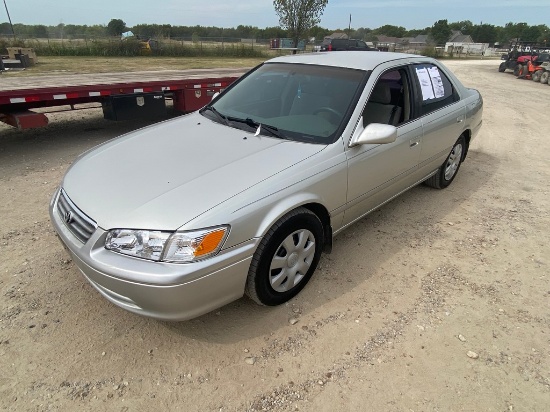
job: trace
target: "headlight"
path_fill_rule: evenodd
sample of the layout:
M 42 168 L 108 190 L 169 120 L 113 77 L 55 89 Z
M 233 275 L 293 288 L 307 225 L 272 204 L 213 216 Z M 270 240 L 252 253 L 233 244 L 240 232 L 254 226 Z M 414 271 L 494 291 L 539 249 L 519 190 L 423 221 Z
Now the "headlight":
M 161 259 L 163 249 L 165 244 L 171 233 L 167 232 L 139 230 L 116 229 L 109 232 L 106 239 L 105 246 L 108 250 L 112 250 L 123 254 L 158 261 Z
M 118 252 L 127 255 L 157 261 L 162 261 L 178 263 L 186 263 L 208 258 L 218 253 L 222 246 L 229 232 L 229 225 L 191 231 L 173 233 L 169 232 L 122 229 L 112 230 L 108 233 L 105 244 L 106 249 Z

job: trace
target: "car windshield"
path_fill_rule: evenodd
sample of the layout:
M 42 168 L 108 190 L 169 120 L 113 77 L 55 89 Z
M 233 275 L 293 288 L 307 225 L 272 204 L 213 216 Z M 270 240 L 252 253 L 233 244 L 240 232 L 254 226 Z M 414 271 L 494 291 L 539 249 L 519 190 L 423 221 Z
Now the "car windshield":
M 201 111 L 203 115 L 228 126 L 257 131 L 261 134 L 272 137 L 323 144 L 328 144 L 335 140 L 339 130 L 349 116 L 348 112 L 357 98 L 359 88 L 366 74 L 366 71 L 334 67 L 313 65 L 280 63 L 267 63 L 255 70 L 211 104 L 211 109 L 206 108 Z

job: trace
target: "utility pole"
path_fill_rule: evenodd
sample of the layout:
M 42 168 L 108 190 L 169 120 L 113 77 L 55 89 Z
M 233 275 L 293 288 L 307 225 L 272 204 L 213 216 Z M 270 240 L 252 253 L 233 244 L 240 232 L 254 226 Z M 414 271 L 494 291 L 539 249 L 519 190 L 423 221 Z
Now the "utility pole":
M 15 33 L 11 19 L 6 2 L 6 0 L 4 0 L 4 3 L 6 11 L 11 28 L 14 38 L 15 40 Z

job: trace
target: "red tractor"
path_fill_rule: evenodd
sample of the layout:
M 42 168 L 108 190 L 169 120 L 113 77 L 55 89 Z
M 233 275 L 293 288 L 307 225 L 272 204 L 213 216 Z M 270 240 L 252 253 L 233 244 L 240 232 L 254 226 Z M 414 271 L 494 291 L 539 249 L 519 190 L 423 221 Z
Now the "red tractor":
M 532 79 L 534 82 L 548 83 L 550 59 L 550 53 L 541 53 L 536 56 L 531 56 L 534 58 L 522 60 L 524 62 L 518 62 L 518 78 Z
M 504 60 L 499 67 L 499 72 L 503 72 L 508 69 L 513 71 L 515 76 L 520 76 L 519 70 L 528 63 L 527 62 L 535 60 L 539 53 L 541 46 L 536 43 L 528 42 L 515 41 L 510 43 L 509 50 L 507 54 L 502 55 L 501 59 Z

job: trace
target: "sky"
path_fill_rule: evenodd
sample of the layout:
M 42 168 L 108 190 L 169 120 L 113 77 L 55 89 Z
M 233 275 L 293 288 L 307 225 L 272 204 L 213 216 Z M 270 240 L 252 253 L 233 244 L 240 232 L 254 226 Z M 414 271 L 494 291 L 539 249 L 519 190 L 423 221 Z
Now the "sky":
M 142 23 L 190 26 L 199 25 L 203 26 L 234 27 L 242 24 L 263 28 L 279 25 L 278 18 L 274 11 L 272 0 L 131 0 L 5 0 L 13 23 L 56 25 L 60 23 L 71 24 L 106 24 L 113 18 L 123 19 L 129 27 Z M 408 29 L 422 29 L 441 19 L 446 19 L 450 22 L 469 20 L 475 24 L 486 23 L 502 26 L 511 21 L 515 23 L 525 22 L 531 25 L 550 24 L 550 0 L 462 0 L 458 1 L 446 0 L 329 0 L 321 21 L 320 26 L 331 29 L 348 27 L 350 13 L 352 17 L 351 28 L 367 27 L 373 29 L 387 24 L 404 27 Z M 8 21 L 5 8 L 0 6 L 0 22 Z

